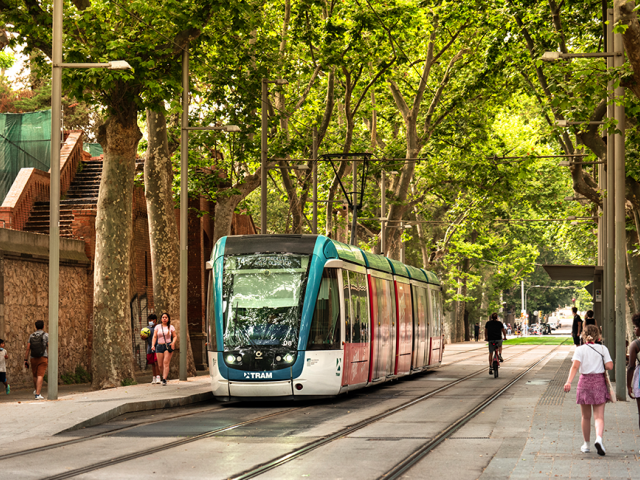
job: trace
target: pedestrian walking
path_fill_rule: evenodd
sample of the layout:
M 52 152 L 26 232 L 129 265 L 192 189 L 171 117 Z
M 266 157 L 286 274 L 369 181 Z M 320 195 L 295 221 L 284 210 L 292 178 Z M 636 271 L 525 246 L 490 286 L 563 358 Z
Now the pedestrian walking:
M 480 326 L 479 322 L 474 325 L 474 338 L 477 343 L 479 339 L 480 327 Z
M 572 310 L 574 317 L 572 327 L 572 336 L 574 341 L 574 345 L 579 346 L 581 345 L 581 337 L 583 329 L 583 322 L 581 318 L 577 312 L 577 308 L 572 306 Z
M 627 368 L 627 387 L 630 397 L 636 400 L 639 416 L 640 418 L 640 339 L 636 338 L 629 346 L 629 362 Z M 632 318 L 632 322 L 634 327 L 634 333 L 636 337 L 640 337 L 640 313 L 636 313 Z
M 7 395 L 10 394 L 10 386 L 7 379 L 6 372 L 6 360 L 9 358 L 8 353 L 5 347 L 5 341 L 2 339 L 0 339 L 0 382 L 2 382 L 5 388 L 5 392 Z
M 169 313 L 163 313 L 161 317 L 161 323 L 156 326 L 154 330 L 152 351 L 157 354 L 158 365 L 162 372 L 162 377 L 161 382 L 163 386 L 167 385 L 167 380 L 169 373 L 171 360 L 177 339 L 175 328 L 171 326 Z
M 595 421 L 596 438 L 595 445 L 598 455 L 604 456 L 606 452 L 603 442 L 605 404 L 612 399 L 609 389 L 605 370 L 613 370 L 613 362 L 609 352 L 605 345 L 595 345 L 596 341 L 601 339 L 600 333 L 596 325 L 589 325 L 584 329 L 583 336 L 584 344 L 576 348 L 572 359 L 573 363 L 564 387 L 565 393 L 570 391 L 573 379 L 579 370 L 580 376 L 576 390 L 577 403 L 581 408 L 582 417 L 581 424 L 584 442 L 580 450 L 584 453 L 590 453 L 590 433 L 592 410 Z
M 153 335 L 147 335 L 146 337 L 140 336 L 145 340 L 146 346 L 146 354 L 147 364 L 152 367 L 152 380 L 151 384 L 161 384 L 161 374 L 159 365 L 157 359 L 157 354 L 153 350 Z M 157 324 L 157 315 L 153 313 L 148 315 L 148 327 L 151 332 L 154 332 Z
M 41 319 L 35 322 L 36 332 L 32 333 L 29 337 L 25 355 L 25 365 L 28 369 L 30 358 L 34 387 L 35 400 L 43 400 L 44 398 L 41 394 L 42 385 L 44 380 L 44 375 L 46 374 L 48 365 L 48 335 L 44 330 L 44 323 Z

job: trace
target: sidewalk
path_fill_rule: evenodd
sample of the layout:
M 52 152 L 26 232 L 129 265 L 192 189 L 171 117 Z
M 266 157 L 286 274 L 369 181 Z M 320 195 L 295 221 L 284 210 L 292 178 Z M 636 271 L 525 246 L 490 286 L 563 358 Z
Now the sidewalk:
M 79 385 L 59 386 L 59 400 L 53 401 L 43 400 L 35 401 L 31 390 L 22 389 L 14 394 L 6 395 L 2 394 L 0 433 L 0 454 L 14 450 L 19 443 L 24 448 L 26 439 L 35 438 L 42 439 L 64 431 L 73 430 L 103 423 L 125 413 L 182 406 L 213 399 L 209 375 L 188 378 L 187 383 L 171 379 L 166 386 L 141 383 L 136 385 L 105 390 L 91 391 L 89 385 Z M 46 388 L 42 390 L 46 397 Z
M 598 456 L 594 447 L 595 431 L 592 417 L 591 442 L 591 453 L 585 455 L 579 450 L 583 443 L 580 422 L 580 409 L 575 400 L 575 389 L 578 378 L 574 379 L 571 392 L 565 395 L 563 389 L 571 364 L 574 347 L 562 347 L 559 352 L 534 374 L 529 375 L 513 390 L 513 394 L 502 409 L 500 417 L 490 437 L 502 443 L 480 477 L 483 480 L 512 479 L 565 478 L 630 479 L 640 477 L 640 434 L 636 404 L 634 400 L 606 405 L 604 444 L 607 452 L 605 457 Z

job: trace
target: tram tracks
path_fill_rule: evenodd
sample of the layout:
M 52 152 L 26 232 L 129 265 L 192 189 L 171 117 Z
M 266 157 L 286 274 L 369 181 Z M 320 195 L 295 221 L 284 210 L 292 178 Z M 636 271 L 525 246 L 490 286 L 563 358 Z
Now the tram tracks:
M 456 420 L 446 428 L 441 431 L 432 439 L 417 449 L 398 463 L 391 469 L 379 477 L 379 480 L 394 480 L 399 478 L 407 472 L 418 463 L 440 444 L 474 418 L 482 411 L 501 396 L 544 360 L 556 351 L 562 345 L 559 345 L 540 359 L 530 365 L 523 371 L 501 388 L 471 410 Z
M 487 372 L 487 367 L 478 370 L 434 390 L 379 414 L 370 417 L 355 424 L 344 428 L 332 434 L 305 445 L 283 456 L 255 467 L 231 478 L 238 479 L 252 478 L 282 465 L 292 460 L 376 422 L 434 396 L 467 380 Z M 251 419 L 214 429 L 195 436 L 184 438 L 153 447 L 123 455 L 57 474 L 44 478 L 48 480 L 58 480 L 70 478 L 118 464 L 138 459 L 142 457 L 222 434 L 227 432 L 298 411 L 310 407 L 302 406 L 274 412 Z M 144 422 L 81 438 L 12 453 L 0 456 L 1 460 L 23 455 L 27 455 L 108 436 L 141 426 L 167 421 L 182 416 L 196 415 L 200 411 L 171 417 L 155 421 Z M 506 360 L 511 360 L 532 351 L 540 346 L 536 346 L 507 358 Z M 479 355 L 470 356 L 441 366 L 448 366 Z M 206 410 L 219 410 L 220 407 Z
M 72 439 L 32 448 L 6 454 L 0 455 L 0 461 L 16 457 L 42 452 L 53 449 L 59 448 L 100 438 L 123 432 L 129 430 L 140 427 L 200 414 L 222 409 L 222 405 L 214 407 L 191 412 L 168 416 L 158 419 L 139 422 L 129 425 L 114 428 L 107 431 Z
M 219 405 L 214 407 L 197 411 L 164 417 L 160 419 L 139 422 L 129 425 L 111 429 L 107 431 L 89 435 L 79 438 L 52 443 L 50 444 L 0 455 L 0 461 L 31 454 L 43 452 L 49 450 L 63 447 L 113 435 L 113 434 L 120 433 L 136 428 L 155 424 L 184 417 L 191 416 L 222 409 L 223 407 Z M 448 363 L 442 363 L 440 367 L 456 364 L 468 359 L 473 358 L 480 355 L 480 353 Z M 459 351 L 449 355 L 456 355 L 477 350 L 481 348 Z M 295 407 L 295 410 L 307 407 Z M 487 350 L 485 345 L 481 350 Z M 505 349 L 510 347 L 504 347 Z
M 487 372 L 487 366 L 479 370 L 445 385 L 439 388 L 396 407 L 347 427 L 327 436 L 307 444 L 282 456 L 230 477 L 231 480 L 246 480 L 256 477 L 281 466 L 312 451 L 345 437 L 359 430 L 417 404 L 465 381 Z M 558 346 L 528 368 L 514 380 L 500 390 L 500 395 L 514 384 L 534 367 L 556 350 Z M 508 361 L 534 350 L 537 346 L 507 358 Z M 442 437 L 442 441 L 461 427 L 464 423 Z M 476 414 L 484 407 L 484 403 L 472 411 Z M 419 458 L 421 458 L 434 448 L 436 444 Z

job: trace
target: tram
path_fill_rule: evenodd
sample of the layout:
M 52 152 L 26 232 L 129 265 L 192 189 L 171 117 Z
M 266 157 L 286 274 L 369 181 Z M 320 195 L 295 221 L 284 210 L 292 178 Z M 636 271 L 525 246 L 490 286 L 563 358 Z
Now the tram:
M 222 401 L 233 399 L 304 399 L 333 396 L 433 368 L 441 364 L 444 345 L 442 331 L 443 314 L 441 286 L 436 274 L 317 235 L 248 235 L 223 237 L 215 245 L 207 265 L 209 276 L 206 313 L 208 361 L 214 397 Z

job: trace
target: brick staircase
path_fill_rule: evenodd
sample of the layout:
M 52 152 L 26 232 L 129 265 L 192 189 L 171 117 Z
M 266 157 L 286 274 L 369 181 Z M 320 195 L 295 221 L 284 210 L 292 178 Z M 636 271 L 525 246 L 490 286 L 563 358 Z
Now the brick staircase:
M 71 225 L 74 219 L 73 210 L 96 210 L 103 165 L 102 161 L 92 161 L 90 162 L 82 162 L 82 171 L 77 173 L 66 194 L 66 198 L 60 201 L 60 237 L 72 237 L 72 230 Z M 23 231 L 45 234 L 49 234 L 50 218 L 50 203 L 41 201 L 34 204 Z

